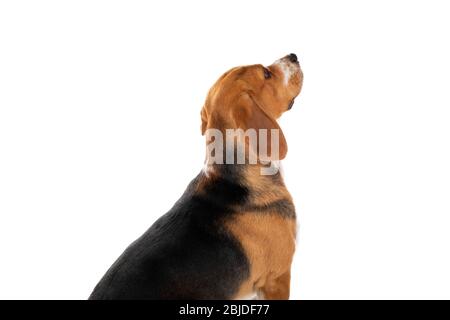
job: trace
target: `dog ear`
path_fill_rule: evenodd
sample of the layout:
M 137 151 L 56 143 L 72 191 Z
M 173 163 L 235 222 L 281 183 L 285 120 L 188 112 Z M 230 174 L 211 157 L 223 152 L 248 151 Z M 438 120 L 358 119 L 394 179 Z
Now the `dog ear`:
M 235 106 L 232 110 L 232 117 L 235 121 L 236 127 L 245 130 L 252 129 L 256 130 L 257 140 L 256 146 L 251 146 L 258 155 L 261 150 L 261 138 L 267 142 L 266 154 L 270 160 L 280 160 L 284 159 L 287 153 L 287 142 L 281 129 L 276 120 L 266 113 L 262 108 L 253 98 L 248 92 L 240 96 Z M 278 138 L 276 135 L 272 137 L 273 132 L 278 133 Z M 273 152 L 278 147 L 278 155 Z

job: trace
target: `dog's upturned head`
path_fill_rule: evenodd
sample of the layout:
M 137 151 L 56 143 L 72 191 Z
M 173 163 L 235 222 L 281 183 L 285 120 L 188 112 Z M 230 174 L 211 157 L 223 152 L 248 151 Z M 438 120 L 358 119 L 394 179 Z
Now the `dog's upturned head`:
M 279 153 L 278 159 L 283 159 L 287 152 L 287 146 L 285 138 L 276 121 L 283 113 L 291 108 L 296 97 L 301 91 L 303 76 L 296 54 L 289 54 L 266 67 L 259 64 L 233 68 L 222 75 L 210 89 L 201 112 L 202 123 L 201 128 L 203 134 L 209 129 L 215 129 L 224 132 L 228 129 L 255 129 L 259 136 L 260 129 L 266 129 L 270 136 L 271 129 L 277 129 L 279 133 L 278 145 Z M 269 141 L 269 149 L 271 148 Z

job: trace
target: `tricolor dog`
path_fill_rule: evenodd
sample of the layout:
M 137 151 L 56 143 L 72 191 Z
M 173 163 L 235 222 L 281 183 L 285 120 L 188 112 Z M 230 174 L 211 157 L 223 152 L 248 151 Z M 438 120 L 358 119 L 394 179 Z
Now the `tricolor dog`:
M 296 214 L 291 196 L 285 186 L 279 169 L 279 162 L 287 155 L 287 141 L 276 120 L 291 107 L 302 87 L 303 75 L 295 54 L 289 54 L 267 67 L 259 64 L 233 68 L 221 76 L 209 91 L 201 113 L 201 130 L 206 139 L 206 158 L 204 168 L 193 180 L 171 210 L 161 217 L 140 237 L 130 245 L 104 275 L 91 294 L 90 299 L 243 299 L 251 297 L 262 299 L 288 299 L 290 290 L 290 270 L 295 248 L 296 228 Z M 237 130 L 241 134 L 229 135 Z

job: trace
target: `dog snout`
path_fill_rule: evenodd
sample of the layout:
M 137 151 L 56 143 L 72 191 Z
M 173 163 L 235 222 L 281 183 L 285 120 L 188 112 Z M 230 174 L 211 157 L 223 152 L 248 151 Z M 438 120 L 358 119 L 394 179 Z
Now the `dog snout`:
M 294 53 L 290 53 L 287 57 L 290 62 L 294 63 L 298 63 L 298 59 L 296 54 Z
M 290 83 L 297 83 L 301 82 L 302 73 L 301 70 L 297 55 L 295 53 L 291 53 L 275 61 L 273 65 L 277 67 L 283 73 L 284 83 L 286 86 Z M 295 81 L 291 81 L 291 79 L 295 79 Z

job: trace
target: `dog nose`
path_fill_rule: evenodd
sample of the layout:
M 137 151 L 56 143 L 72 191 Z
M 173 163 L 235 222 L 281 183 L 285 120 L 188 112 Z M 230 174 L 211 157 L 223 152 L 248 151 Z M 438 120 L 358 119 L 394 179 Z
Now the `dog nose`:
M 289 60 L 293 63 L 294 63 L 298 62 L 298 58 L 297 58 L 296 54 L 292 53 L 288 55 Z

